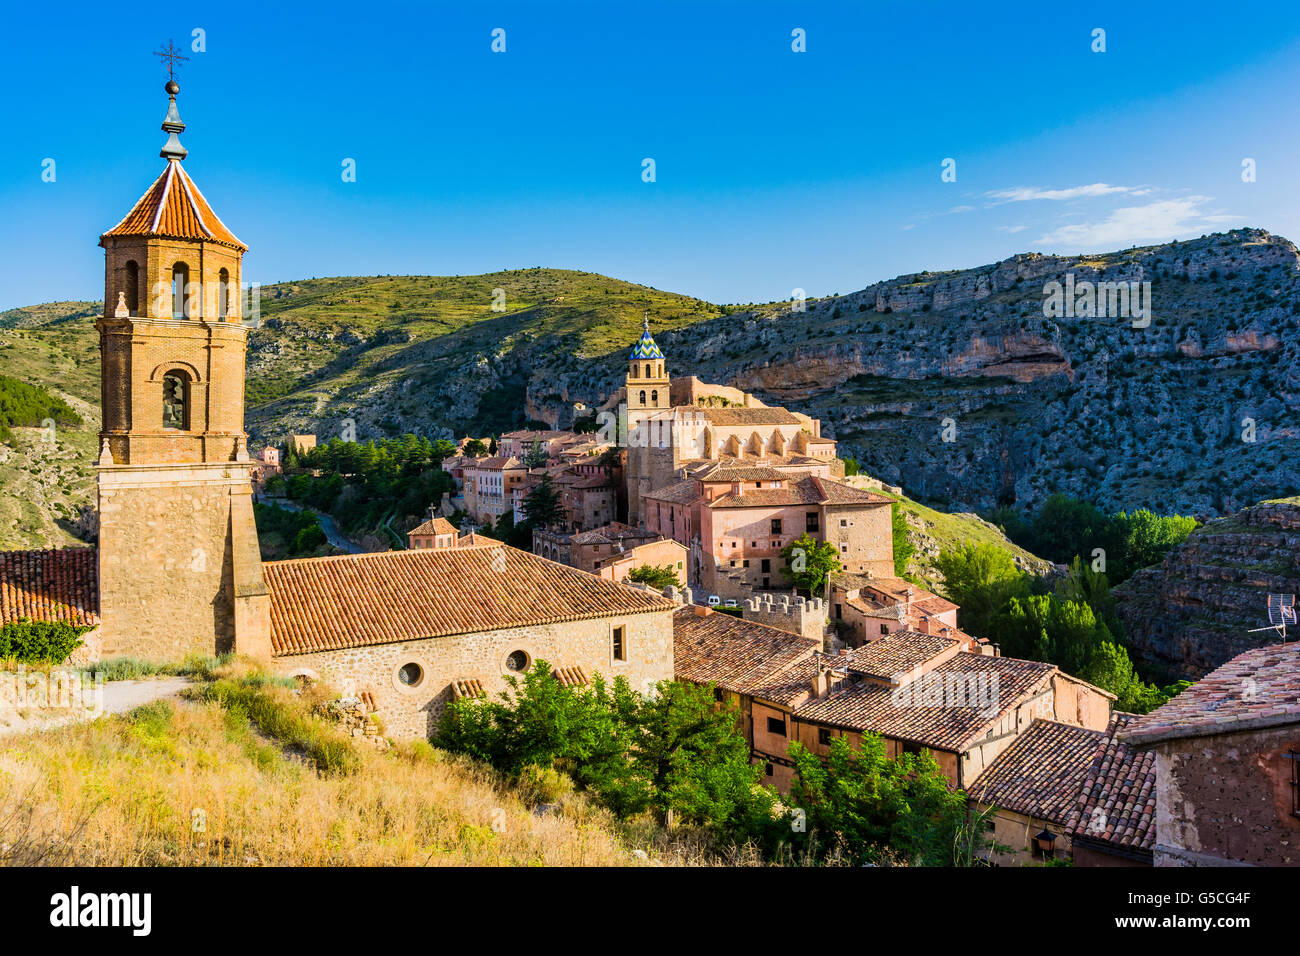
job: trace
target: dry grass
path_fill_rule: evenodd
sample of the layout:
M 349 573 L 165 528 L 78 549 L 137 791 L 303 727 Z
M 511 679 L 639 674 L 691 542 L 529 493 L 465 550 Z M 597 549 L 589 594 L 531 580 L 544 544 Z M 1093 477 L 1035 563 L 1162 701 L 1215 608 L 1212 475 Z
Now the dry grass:
M 757 862 L 743 854 L 714 856 L 702 835 L 684 831 L 665 832 L 649 823 L 623 824 L 571 792 L 559 797 L 559 813 L 538 816 L 491 771 L 423 744 L 399 746 L 385 753 L 359 744 L 353 773 L 320 774 L 309 759 L 256 732 L 240 710 L 227 711 L 217 702 L 194 700 L 174 706 L 160 701 L 123 716 L 0 740 L 0 862 L 12 865 L 573 865 L 590 866 Z M 309 704 L 289 689 L 271 684 L 258 688 L 296 716 L 304 715 Z

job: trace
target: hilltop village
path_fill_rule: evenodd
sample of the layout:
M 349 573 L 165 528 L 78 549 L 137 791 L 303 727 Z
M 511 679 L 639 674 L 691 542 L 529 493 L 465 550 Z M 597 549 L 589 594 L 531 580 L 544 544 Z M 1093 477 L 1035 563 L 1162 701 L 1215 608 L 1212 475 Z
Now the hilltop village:
M 442 460 L 456 491 L 437 502 L 400 550 L 278 561 L 261 560 L 253 490 L 281 467 L 276 448 L 251 453 L 244 429 L 246 327 L 237 294 L 245 245 L 221 220 L 186 171 L 174 82 L 170 83 L 163 171 L 123 219 L 99 237 L 106 254 L 104 314 L 99 320 L 103 422 L 97 466 L 99 535 L 96 547 L 0 553 L 0 624 L 25 618 L 90 626 L 76 664 L 125 655 L 157 661 L 231 652 L 265 661 L 280 675 L 324 682 L 379 714 L 394 738 L 428 739 L 449 701 L 497 694 L 541 660 L 568 686 L 621 677 L 643 694 L 672 679 L 710 687 L 719 706 L 733 706 L 763 782 L 785 792 L 792 784 L 791 742 L 826 756 L 837 738 L 880 737 L 889 756 L 927 751 L 989 829 L 992 864 L 1071 859 L 1078 865 L 1295 864 L 1300 718 L 1294 703 L 1300 658 L 1292 644 L 1242 654 L 1148 716 L 1116 712 L 1113 695 L 1047 663 L 1002 656 L 997 644 L 961 631 L 955 604 L 896 575 L 889 489 L 869 477 L 849 474 L 818 420 L 726 386 L 673 376 L 646 318 L 640 340 L 630 344 L 624 386 L 599 409 L 597 432 L 522 430 L 459 442 L 459 453 Z M 554 487 L 558 506 L 524 551 L 484 533 L 509 514 L 519 524 L 538 486 Z M 815 556 L 830 570 L 816 590 L 798 587 L 800 565 Z M 638 583 L 648 568 L 677 582 Z

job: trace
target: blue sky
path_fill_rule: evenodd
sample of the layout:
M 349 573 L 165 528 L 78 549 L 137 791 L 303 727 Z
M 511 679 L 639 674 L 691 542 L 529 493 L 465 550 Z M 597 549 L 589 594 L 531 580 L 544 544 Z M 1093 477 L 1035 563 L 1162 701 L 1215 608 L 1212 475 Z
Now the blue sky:
M 359 274 L 466 274 L 537 265 L 590 270 L 723 303 L 851 291 L 900 273 L 980 265 L 1023 251 L 1101 251 L 1256 224 L 1300 242 L 1300 9 L 1295 3 L 1067 4 L 855 3 L 567 3 L 225 3 L 12 5 L 0 44 L 6 148 L 0 152 L 0 307 L 102 295 L 100 233 L 117 222 L 162 168 L 165 71 L 150 53 L 171 37 L 191 55 L 179 74 L 188 169 L 226 223 L 250 246 L 244 279 L 262 281 Z M 493 28 L 506 30 L 506 53 L 491 52 Z M 791 51 L 793 29 L 806 30 L 806 53 Z M 357 182 L 342 182 L 343 159 L 356 160 Z M 956 159 L 956 182 L 940 181 L 945 158 Z M 1106 52 L 1092 53 L 1093 29 L 1106 30 Z M 1256 160 L 1256 182 L 1241 181 L 1245 157 Z M 195 28 L 205 30 L 206 52 L 190 51 Z M 656 182 L 642 182 L 643 159 L 655 160 Z M 41 181 L 45 159 L 55 160 L 55 182 Z

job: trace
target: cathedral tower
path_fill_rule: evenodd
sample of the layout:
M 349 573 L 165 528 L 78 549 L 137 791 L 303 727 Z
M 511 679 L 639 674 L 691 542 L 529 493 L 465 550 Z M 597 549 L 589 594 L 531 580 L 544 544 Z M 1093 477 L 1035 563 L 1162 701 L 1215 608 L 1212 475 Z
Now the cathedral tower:
M 651 335 L 646 312 L 641 338 L 634 345 L 628 358 L 629 370 L 625 380 L 625 429 L 628 448 L 626 476 L 628 491 L 629 522 L 634 525 L 642 524 L 645 519 L 641 497 L 662 482 L 665 469 L 671 471 L 673 459 L 672 448 L 670 378 L 667 372 L 664 356 Z
M 160 154 L 166 168 L 121 222 L 100 236 L 106 254 L 104 316 L 95 324 L 100 334 L 102 429 L 98 467 L 100 594 L 104 657 L 125 654 L 156 660 L 175 660 L 190 652 L 269 654 L 269 596 L 263 580 L 251 500 L 250 467 L 243 422 L 246 329 L 241 320 L 240 271 L 245 245 L 222 223 L 181 164 L 187 154 L 178 137 L 185 128 L 175 103 L 179 88 L 174 79 L 166 84 L 170 104 L 162 128 L 169 136 Z
M 628 413 L 627 425 L 629 432 L 635 428 L 638 421 L 657 411 L 671 408 L 670 391 L 670 379 L 666 370 L 664 356 L 651 335 L 648 324 L 648 313 L 646 313 L 642 334 L 629 355 L 629 371 L 625 381 Z

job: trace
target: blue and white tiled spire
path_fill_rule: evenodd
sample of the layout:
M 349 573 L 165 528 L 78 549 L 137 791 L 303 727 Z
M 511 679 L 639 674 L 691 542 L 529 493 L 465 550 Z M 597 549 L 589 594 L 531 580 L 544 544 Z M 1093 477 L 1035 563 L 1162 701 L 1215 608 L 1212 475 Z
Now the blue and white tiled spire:
M 650 333 L 648 321 L 648 312 L 645 312 L 643 332 L 641 337 L 633 348 L 629 357 L 630 360 L 654 359 L 663 359 L 663 355 Z

